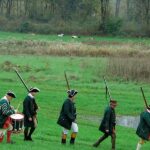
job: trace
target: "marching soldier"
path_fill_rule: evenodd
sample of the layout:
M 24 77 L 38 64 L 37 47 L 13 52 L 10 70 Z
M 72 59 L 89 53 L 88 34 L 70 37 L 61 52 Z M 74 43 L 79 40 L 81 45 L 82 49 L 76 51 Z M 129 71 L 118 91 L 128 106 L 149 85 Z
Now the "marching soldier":
M 11 120 L 9 116 L 16 113 L 15 112 L 15 111 L 11 105 L 10 107 L 10 103 L 13 98 L 16 98 L 15 94 L 11 91 L 10 91 L 5 94 L 7 95 L 3 97 L 0 101 L 0 128 L 5 129 L 7 129 L 7 143 L 13 144 L 16 143 L 11 140 L 11 135 L 13 127 L 11 123 Z M 4 136 L 4 132 L 1 132 L 0 141 L 1 143 L 3 140 Z
M 41 91 L 37 88 L 31 88 L 29 91 L 29 93 L 25 99 L 24 98 L 23 106 L 24 122 L 25 129 L 24 130 L 24 140 L 27 141 L 32 141 L 32 137 L 31 136 L 33 133 L 37 125 L 37 121 L 36 114 L 37 116 L 38 105 L 36 104 L 35 97 L 38 92 L 39 92 Z M 30 130 L 29 132 L 29 128 L 31 128 Z
M 76 110 L 74 100 L 75 102 L 75 97 L 78 92 L 75 90 L 68 90 L 68 97 L 64 102 L 62 106 L 62 107 L 59 118 L 58 119 L 57 123 L 61 126 L 63 127 L 62 136 L 61 142 L 62 144 L 66 144 L 66 140 L 68 132 L 68 130 L 72 129 L 72 131 L 73 131 L 71 135 L 70 144 L 74 144 L 75 143 L 75 139 L 78 132 L 78 126 L 76 122 L 75 123 L 76 119 Z
M 100 125 L 99 130 L 103 132 L 104 134 L 103 136 L 99 138 L 97 142 L 93 144 L 94 147 L 98 147 L 100 143 L 104 140 L 109 136 L 111 136 L 112 148 L 112 150 L 115 150 L 115 146 L 116 136 L 115 129 L 116 121 L 115 108 L 117 105 L 117 101 L 113 100 L 110 100 L 110 106 L 107 107 L 105 111 L 104 116 Z
M 140 150 L 142 145 L 147 141 L 149 141 L 150 139 L 150 107 L 149 107 L 145 110 L 147 111 L 142 112 L 140 116 L 140 121 L 137 129 L 136 134 L 141 138 L 137 145 L 137 146 L 136 150 Z

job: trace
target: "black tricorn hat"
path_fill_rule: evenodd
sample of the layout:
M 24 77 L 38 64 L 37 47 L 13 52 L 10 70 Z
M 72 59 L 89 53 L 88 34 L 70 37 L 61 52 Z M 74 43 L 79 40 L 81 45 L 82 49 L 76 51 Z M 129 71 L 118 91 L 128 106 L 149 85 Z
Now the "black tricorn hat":
M 72 97 L 76 95 L 78 92 L 77 90 L 72 89 L 67 91 L 68 95 L 68 96 Z
M 16 98 L 16 96 L 12 91 L 8 91 L 6 94 L 9 96 L 13 97 L 11 98 Z
M 34 88 L 30 88 L 29 92 L 40 92 L 40 89 L 39 89 L 35 87 Z

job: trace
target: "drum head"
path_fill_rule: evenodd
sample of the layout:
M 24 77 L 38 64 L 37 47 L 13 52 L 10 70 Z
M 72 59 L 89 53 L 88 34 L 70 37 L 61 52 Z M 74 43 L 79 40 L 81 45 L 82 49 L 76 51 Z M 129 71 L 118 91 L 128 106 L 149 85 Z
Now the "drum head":
M 23 118 L 25 117 L 21 114 L 14 114 L 9 117 L 16 120 L 24 119 Z

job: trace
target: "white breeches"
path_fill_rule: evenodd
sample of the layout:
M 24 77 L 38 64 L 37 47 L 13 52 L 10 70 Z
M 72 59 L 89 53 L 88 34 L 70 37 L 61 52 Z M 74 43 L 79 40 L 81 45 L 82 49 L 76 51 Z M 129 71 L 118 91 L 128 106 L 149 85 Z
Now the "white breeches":
M 72 122 L 71 129 L 73 133 L 78 133 L 78 127 L 77 123 Z M 69 130 L 65 128 L 63 128 L 63 134 L 66 134 L 67 135 Z

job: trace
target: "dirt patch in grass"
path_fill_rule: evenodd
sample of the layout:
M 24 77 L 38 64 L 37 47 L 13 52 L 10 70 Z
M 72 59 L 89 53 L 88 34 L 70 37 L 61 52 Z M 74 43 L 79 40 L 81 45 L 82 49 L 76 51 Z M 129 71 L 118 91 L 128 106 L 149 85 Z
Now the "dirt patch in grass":
M 13 62 L 7 61 L 6 61 L 0 65 L 2 70 L 9 72 L 12 71 L 15 66 L 16 69 L 17 65 L 12 63 Z
M 23 66 L 15 64 L 10 61 L 6 61 L 1 64 L 0 65 L 0 69 L 4 71 L 9 72 L 14 71 L 14 67 L 15 68 L 19 69 L 19 72 L 27 72 L 31 71 L 31 68 L 27 65 L 21 65 Z

